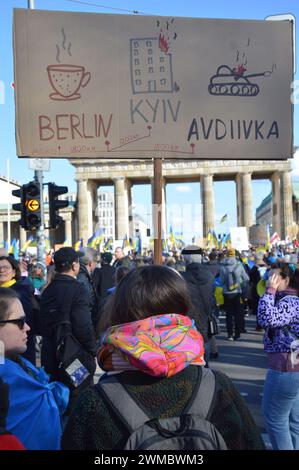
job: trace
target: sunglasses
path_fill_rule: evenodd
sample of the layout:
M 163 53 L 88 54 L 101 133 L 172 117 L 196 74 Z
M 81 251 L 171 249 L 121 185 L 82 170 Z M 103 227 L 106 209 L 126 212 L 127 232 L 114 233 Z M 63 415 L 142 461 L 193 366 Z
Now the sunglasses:
M 0 324 L 12 323 L 18 326 L 18 327 L 21 331 L 24 327 L 26 323 L 26 316 L 25 316 L 15 319 L 6 320 L 0 321 Z

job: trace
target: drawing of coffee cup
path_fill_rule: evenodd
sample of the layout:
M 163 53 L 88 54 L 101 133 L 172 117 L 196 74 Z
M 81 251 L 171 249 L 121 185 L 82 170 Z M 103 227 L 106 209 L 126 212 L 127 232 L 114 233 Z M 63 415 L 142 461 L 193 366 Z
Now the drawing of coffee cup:
M 81 96 L 78 92 L 81 87 L 86 87 L 90 80 L 91 76 L 90 72 L 85 72 L 85 68 L 83 66 L 64 64 L 57 65 L 50 65 L 47 67 L 47 71 L 50 83 L 54 91 L 54 92 L 49 95 L 50 99 L 63 101 L 66 100 L 75 100 L 81 98 Z

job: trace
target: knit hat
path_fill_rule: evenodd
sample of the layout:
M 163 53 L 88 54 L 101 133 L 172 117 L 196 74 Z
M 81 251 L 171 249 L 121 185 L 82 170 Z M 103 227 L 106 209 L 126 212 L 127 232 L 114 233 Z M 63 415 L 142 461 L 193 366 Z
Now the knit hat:
M 42 262 L 38 261 L 35 265 L 36 268 L 42 268 L 45 272 L 46 268 L 46 265 Z

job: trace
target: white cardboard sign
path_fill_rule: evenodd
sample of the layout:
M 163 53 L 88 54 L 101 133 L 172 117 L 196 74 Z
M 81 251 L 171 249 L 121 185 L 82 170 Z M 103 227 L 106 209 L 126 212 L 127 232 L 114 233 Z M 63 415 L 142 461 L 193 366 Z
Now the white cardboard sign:
M 70 158 L 129 158 L 244 159 L 286 159 L 292 155 L 292 120 L 291 83 L 293 79 L 292 21 L 253 21 L 97 14 L 15 9 L 14 14 L 14 46 L 17 152 L 19 156 Z

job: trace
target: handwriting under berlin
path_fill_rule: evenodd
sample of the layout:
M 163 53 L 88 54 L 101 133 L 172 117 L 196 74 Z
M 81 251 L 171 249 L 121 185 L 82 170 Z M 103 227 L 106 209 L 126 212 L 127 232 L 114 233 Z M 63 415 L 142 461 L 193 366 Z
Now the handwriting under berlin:
M 225 138 L 233 140 L 249 139 L 258 140 L 267 140 L 271 138 L 278 139 L 279 137 L 279 127 L 276 119 L 269 123 L 269 122 L 254 120 L 243 120 L 239 119 L 235 120 L 231 119 L 225 122 L 221 119 L 215 118 L 207 120 L 202 117 L 198 121 L 195 117 L 192 121 L 189 130 L 187 138 L 188 141 L 193 140 L 199 140 L 202 138 L 206 140 L 210 139 L 221 140 Z

